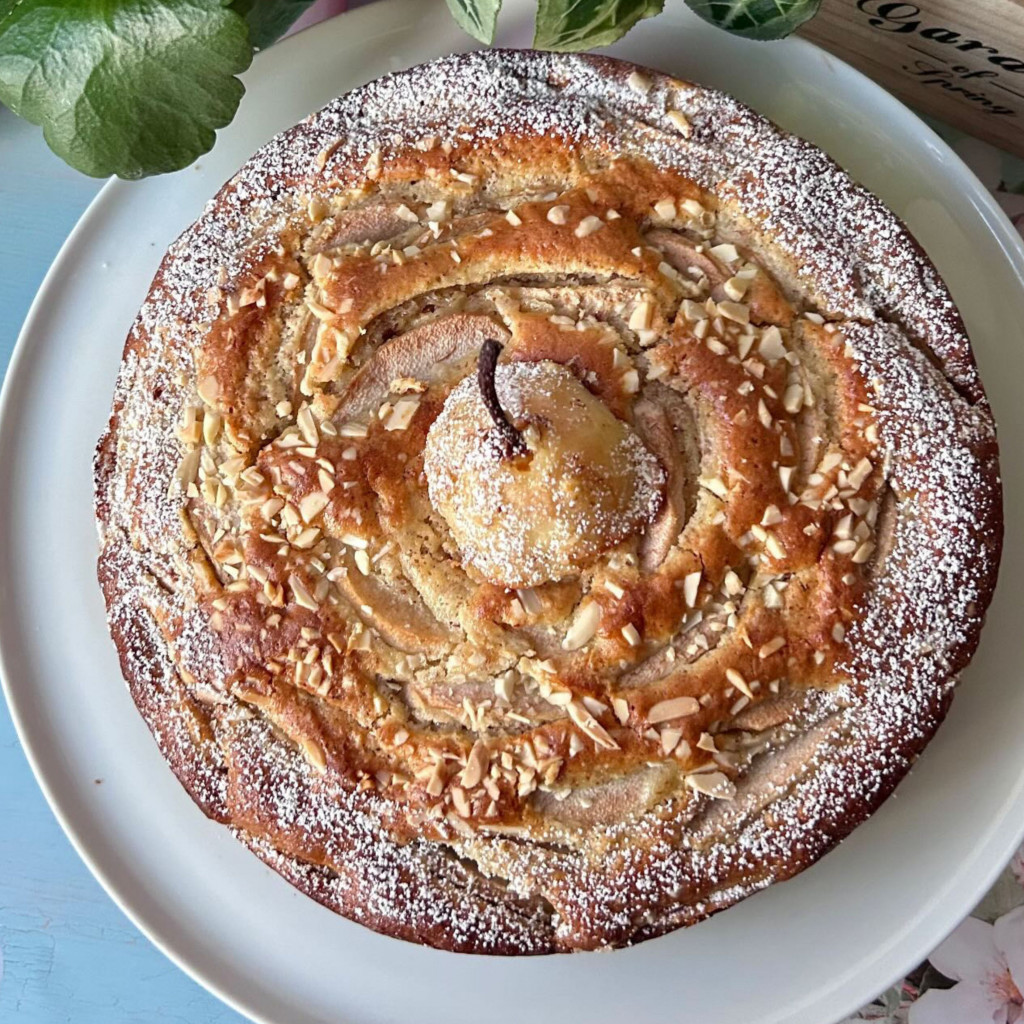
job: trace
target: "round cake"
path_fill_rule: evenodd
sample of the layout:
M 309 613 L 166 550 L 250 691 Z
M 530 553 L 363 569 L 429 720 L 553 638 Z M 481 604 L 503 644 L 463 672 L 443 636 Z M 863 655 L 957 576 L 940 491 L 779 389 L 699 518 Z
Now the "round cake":
M 723 94 L 610 58 L 498 50 L 452 57 L 380 79 L 335 101 L 258 151 L 167 253 L 127 340 L 110 419 L 95 464 L 101 584 L 124 676 L 165 758 L 197 804 L 300 890 L 347 917 L 393 936 L 461 952 L 529 955 L 628 945 L 691 924 L 812 863 L 879 807 L 933 735 L 975 646 L 997 574 L 1002 522 L 995 430 L 958 312 L 934 268 L 898 219 L 819 151 Z

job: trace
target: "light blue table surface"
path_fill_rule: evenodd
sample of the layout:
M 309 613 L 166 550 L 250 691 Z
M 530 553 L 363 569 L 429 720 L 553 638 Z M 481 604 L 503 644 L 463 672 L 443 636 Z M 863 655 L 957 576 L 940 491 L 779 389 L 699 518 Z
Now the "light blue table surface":
M 79 859 L 47 805 L 22 752 L 4 701 L 0 703 L 0 1023 L 11 1024 L 223 1024 L 245 1020 L 204 990 L 163 956 L 116 907 Z M 28 307 L 62 242 L 103 183 L 73 172 L 48 151 L 39 132 L 0 107 L 0 377 L 5 372 Z

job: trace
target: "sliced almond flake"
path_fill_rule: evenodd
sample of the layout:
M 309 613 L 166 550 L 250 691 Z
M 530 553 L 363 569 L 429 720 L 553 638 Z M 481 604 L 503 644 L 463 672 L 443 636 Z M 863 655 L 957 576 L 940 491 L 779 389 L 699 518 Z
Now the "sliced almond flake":
M 804 387 L 799 383 L 787 385 L 783 397 L 783 407 L 788 413 L 793 414 L 799 413 L 804 404 Z
M 371 571 L 371 562 L 367 551 L 363 549 L 357 549 L 354 554 L 354 560 L 357 567 L 364 576 L 369 575 Z
M 729 490 L 723 480 L 719 476 L 712 477 L 700 476 L 698 479 L 698 484 L 718 497 L 724 499 L 728 496 Z
M 471 806 L 464 789 L 459 786 L 452 786 L 450 790 L 453 805 L 457 813 L 463 818 L 469 818 L 472 814 Z
M 639 646 L 641 642 L 641 637 L 635 625 L 630 622 L 621 628 L 622 635 L 630 646 Z
M 552 207 L 547 211 L 546 218 L 550 223 L 561 226 L 566 224 L 568 215 L 570 208 L 568 205 L 557 205 Z
M 760 659 L 765 659 L 769 657 L 773 654 L 782 649 L 786 644 L 785 638 L 781 636 L 777 636 L 760 647 L 758 654 Z
M 604 227 L 604 223 L 598 216 L 590 215 L 583 218 L 577 226 L 574 233 L 577 238 L 584 238 L 594 233 Z
M 695 606 L 702 577 L 702 570 L 697 570 L 686 575 L 683 581 L 683 589 L 684 601 L 687 607 L 691 608 Z
M 495 679 L 494 687 L 496 696 L 510 703 L 514 692 L 515 682 L 515 678 L 512 672 L 506 672 Z
M 399 431 L 407 429 L 413 418 L 420 404 L 419 398 L 406 396 L 399 399 L 390 411 L 384 425 L 386 431 Z
M 308 445 L 314 448 L 319 444 L 319 435 L 316 422 L 311 409 L 307 406 L 303 406 L 299 411 L 297 415 L 296 422 L 301 432 L 304 439 Z
M 786 556 L 786 550 L 776 534 L 769 532 L 765 540 L 765 545 L 768 552 L 772 557 L 778 560 L 783 560 Z
M 380 148 L 376 148 L 369 156 L 364 166 L 364 172 L 369 179 L 374 180 L 380 176 L 382 164 L 382 156 Z
M 613 580 L 604 580 L 604 588 L 618 600 L 621 600 L 625 594 L 625 589 Z
M 763 399 L 758 399 L 758 419 L 765 428 L 770 429 L 773 424 L 773 419 Z
M 334 310 L 315 300 L 307 297 L 304 303 L 310 311 L 318 320 L 326 322 L 333 321 L 337 315 Z
M 441 223 L 449 219 L 450 214 L 450 204 L 448 200 L 440 199 L 429 205 L 424 212 L 424 216 L 428 222 Z
M 754 334 L 750 333 L 746 333 L 737 338 L 737 355 L 740 360 L 745 360 L 751 349 L 756 338 Z M 740 393 L 749 393 L 753 388 L 752 382 L 747 381 L 742 384 L 748 385 L 749 391 Z
M 833 530 L 833 536 L 840 539 L 847 539 L 852 536 L 853 526 L 853 514 L 851 513 L 841 518 L 835 526 Z
M 687 696 L 674 697 L 656 703 L 649 709 L 646 716 L 647 720 L 651 725 L 655 725 L 678 718 L 696 714 L 700 709 L 700 703 L 693 697 Z
M 527 614 L 534 615 L 540 614 L 543 610 L 543 604 L 537 592 L 532 588 L 523 588 L 516 591 L 517 596 Z
M 675 219 L 677 214 L 677 209 L 675 201 L 670 198 L 665 198 L 653 204 L 653 210 L 656 217 L 663 221 L 671 221 Z
M 671 727 L 665 727 L 660 732 L 660 739 L 662 751 L 665 756 L 669 756 L 678 745 L 682 737 L 682 730 Z
M 596 745 L 605 749 L 615 750 L 619 749 L 619 745 L 586 709 L 581 702 L 573 701 L 566 706 L 569 716 L 572 720 Z
M 612 703 L 613 711 L 620 724 L 624 725 L 628 722 L 629 716 L 629 706 L 627 700 L 621 697 L 612 697 Z
M 690 138 L 692 134 L 692 127 L 688 119 L 684 113 L 678 110 L 674 109 L 667 112 L 667 117 L 685 138 Z
M 628 327 L 632 330 L 645 330 L 650 328 L 652 322 L 654 309 L 653 303 L 648 299 L 641 299 L 634 308 L 630 316 L 628 323 Z
M 709 796 L 715 799 L 732 800 L 735 796 L 736 791 L 735 786 L 729 778 L 721 771 L 711 771 L 697 774 L 690 774 L 685 777 L 686 785 L 692 790 L 698 793 Z
M 792 466 L 779 466 L 778 471 L 781 484 L 784 491 L 789 492 L 793 474 L 796 468 Z
M 819 471 L 825 475 L 841 464 L 843 460 L 843 456 L 842 452 L 836 451 L 830 451 L 823 457 L 819 466 Z
M 634 70 L 627 78 L 627 84 L 631 90 L 642 96 L 646 96 L 652 87 L 652 83 L 650 79 L 638 71 Z
M 220 434 L 223 421 L 222 417 L 218 412 L 210 410 L 204 416 L 202 424 L 202 429 L 204 442 L 208 445 L 213 445 L 217 440 Z
M 296 575 L 293 574 L 289 576 L 288 582 L 295 602 L 301 606 L 314 611 L 318 610 L 318 605 L 313 595 Z
M 867 540 L 860 544 L 852 556 L 852 561 L 856 564 L 861 564 L 865 563 L 869 560 L 875 549 L 874 542 Z
M 728 301 L 719 302 L 717 308 L 720 315 L 732 321 L 743 324 L 749 323 L 750 319 L 750 313 L 749 306 L 741 303 Z
M 325 509 L 329 502 L 327 495 L 321 491 L 312 491 L 303 496 L 299 503 L 299 510 L 303 520 L 307 523 L 311 522 L 316 516 Z
M 181 484 L 186 486 L 194 482 L 198 474 L 200 459 L 200 449 L 193 449 L 185 454 L 180 461 L 175 472 L 175 477 Z
M 573 699 L 572 691 L 565 689 L 551 689 L 543 693 L 544 699 L 549 703 L 555 706 L 564 707 L 568 705 Z
M 320 529 L 313 527 L 309 527 L 304 529 L 295 537 L 290 542 L 292 547 L 302 550 L 307 550 L 313 547 L 317 543 L 320 538 Z
M 307 204 L 307 213 L 313 223 L 317 224 L 324 220 L 329 212 L 330 208 L 324 198 L 318 195 L 311 196 Z
M 686 280 L 674 266 L 663 260 L 658 265 L 658 272 L 667 279 L 679 285 L 689 287 L 690 283 Z
M 736 302 L 741 301 L 751 285 L 749 279 L 737 276 L 735 276 L 723 282 L 723 290 L 728 298 Z
M 601 619 L 601 607 L 597 602 L 589 601 L 580 606 L 571 626 L 562 642 L 563 650 L 576 650 L 582 648 L 594 637 Z
M 754 696 L 744 676 L 734 668 L 730 667 L 725 670 L 726 679 L 738 690 L 750 699 Z
M 481 740 L 477 740 L 470 752 L 465 767 L 462 771 L 460 778 L 463 786 L 467 789 L 471 790 L 479 785 L 486 773 L 489 761 L 489 749 Z
M 707 752 L 717 753 L 718 749 L 714 738 L 709 732 L 702 732 L 696 744 L 696 747 Z
M 865 457 L 862 457 L 852 471 L 847 475 L 847 485 L 855 491 L 858 490 L 871 474 L 873 467 L 871 461 Z
M 328 494 L 332 491 L 335 485 L 335 479 L 332 473 L 322 467 L 318 468 L 318 480 L 321 490 Z
M 772 325 L 763 331 L 758 347 L 759 356 L 772 363 L 784 358 L 787 353 L 783 341 L 781 332 L 777 326 Z
M 711 247 L 709 250 L 710 255 L 721 261 L 728 263 L 736 262 L 741 257 L 735 245 L 728 243 L 722 243 Z

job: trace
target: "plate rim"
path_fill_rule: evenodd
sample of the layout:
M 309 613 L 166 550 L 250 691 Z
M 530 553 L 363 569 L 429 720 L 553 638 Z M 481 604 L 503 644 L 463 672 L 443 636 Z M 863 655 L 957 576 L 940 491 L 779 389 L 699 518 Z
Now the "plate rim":
M 144 908 L 137 908 L 121 890 L 121 886 L 90 852 L 83 838 L 72 825 L 43 768 L 40 737 L 33 745 L 29 727 L 15 698 L 11 678 L 16 637 L 8 638 L 8 618 L 0 615 L 0 683 L 17 737 L 39 788 L 72 847 L 115 904 L 155 947 L 183 972 L 232 1009 L 257 1024 L 281 1024 L 232 993 L 200 964 L 191 961 Z M 787 41 L 851 74 L 871 100 L 887 106 L 897 117 L 910 118 L 941 160 L 945 174 L 969 183 L 972 208 L 998 245 L 1024 296 L 1024 242 L 996 200 L 948 143 L 930 125 L 888 91 L 854 67 L 809 40 L 795 36 Z M 14 440 L 13 424 L 19 392 L 15 382 L 28 372 L 32 334 L 55 282 L 73 261 L 83 238 L 101 222 L 105 210 L 133 183 L 111 177 L 91 200 L 60 247 L 37 290 L 20 329 L 0 389 L 0 454 Z M 994 882 L 1024 837 L 1024 816 L 1006 848 L 985 872 L 970 876 L 975 884 L 958 883 L 962 891 L 956 914 L 940 913 L 942 928 L 936 922 L 934 939 L 906 947 L 906 964 L 888 973 L 886 988 L 927 955 L 958 924 Z M 834 979 L 824 998 L 819 987 L 792 1009 L 827 1000 L 846 1014 L 857 1009 L 864 999 L 844 996 L 864 969 L 858 964 Z M 344 13 L 345 25 L 365 21 L 359 28 L 389 27 L 410 0 L 379 0 L 373 4 Z M 970 863 L 976 863 L 992 844 L 1024 788 L 1024 770 L 1006 796 L 1002 814 L 990 823 L 987 836 L 976 843 Z M 336 17 L 298 32 L 276 45 L 274 51 L 297 48 L 305 36 L 343 19 Z M 923 915 L 933 912 L 934 900 L 905 922 L 901 934 L 914 930 Z M 11 545 L 0 540 L 0 578 L 7 565 L 5 550 Z M 943 889 L 941 902 L 948 906 L 948 889 L 958 882 L 954 876 Z M 258 72 L 263 63 L 259 53 L 246 77 Z M 0 488 L 0 509 L 10 500 Z M 468 41 L 467 48 L 485 49 Z

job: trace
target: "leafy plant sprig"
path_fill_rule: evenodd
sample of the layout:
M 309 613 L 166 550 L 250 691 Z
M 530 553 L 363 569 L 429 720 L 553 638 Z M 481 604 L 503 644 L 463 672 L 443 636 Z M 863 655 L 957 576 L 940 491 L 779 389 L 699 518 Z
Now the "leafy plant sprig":
M 245 89 L 237 76 L 248 68 L 254 51 L 276 42 L 311 4 L 313 0 L 0 0 L 0 104 L 41 127 L 49 147 L 70 165 L 90 175 L 133 178 L 180 169 L 211 149 L 216 131 L 232 120 Z M 610 45 L 641 20 L 661 13 L 665 0 L 538 0 L 534 46 L 568 52 Z M 756 39 L 781 38 L 815 14 L 822 0 L 685 0 L 697 15 L 733 33 Z M 468 34 L 488 45 L 494 38 L 502 0 L 446 0 L 455 20 Z

